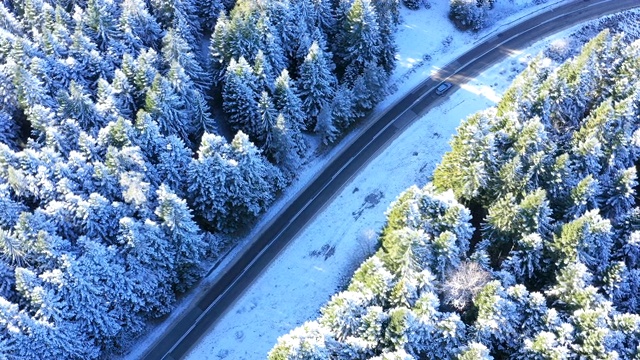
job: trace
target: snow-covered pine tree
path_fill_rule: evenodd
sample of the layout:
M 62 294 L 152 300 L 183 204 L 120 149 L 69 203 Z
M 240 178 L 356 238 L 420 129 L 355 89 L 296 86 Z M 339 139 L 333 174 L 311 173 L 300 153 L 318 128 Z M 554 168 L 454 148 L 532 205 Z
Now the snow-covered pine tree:
M 262 155 L 260 150 L 250 141 L 248 136 L 240 131 L 236 135 L 229 146 L 236 164 L 237 170 L 236 184 L 231 178 L 231 183 L 227 184 L 231 193 L 231 206 L 229 216 L 230 223 L 229 228 L 234 228 L 245 225 L 256 216 L 264 211 L 275 198 L 275 194 L 284 186 L 284 180 L 280 171 L 277 167 L 269 163 Z
M 202 232 L 198 226 L 193 220 L 193 216 L 185 201 L 174 194 L 169 187 L 161 185 L 157 191 L 158 201 L 158 206 L 155 210 L 155 214 L 160 218 L 160 225 L 175 250 L 173 251 L 175 255 L 174 263 L 178 278 L 176 286 L 180 291 L 184 291 L 189 288 L 200 275 L 200 263 L 205 254 L 206 246 L 203 240 Z
M 230 28 L 229 20 L 226 14 L 222 12 L 217 19 L 214 29 L 212 33 L 209 48 L 209 60 L 208 58 L 209 69 L 208 69 L 211 74 L 213 85 L 217 86 L 223 81 L 228 64 L 229 55 L 227 39 L 229 38 Z
M 344 72 L 344 76 L 348 81 L 353 82 L 357 76 L 361 75 L 364 71 L 365 67 L 378 64 L 380 59 L 381 49 L 381 36 L 376 11 L 370 0 L 354 0 L 340 25 L 339 31 L 337 35 L 337 46 L 334 51 L 337 59 L 339 59 L 338 66 Z
M 124 35 L 125 39 L 140 40 L 140 48 L 145 47 L 150 47 L 159 50 L 160 41 L 162 38 L 162 30 L 155 17 L 150 14 L 147 6 L 147 2 L 142 0 L 123 0 L 121 4 L 121 13 L 118 26 Z M 132 41 L 124 41 L 125 45 Z M 131 55 L 137 55 L 137 52 Z
M 109 1 L 99 0 L 87 0 L 86 17 L 82 18 L 87 34 L 97 46 L 99 50 L 104 51 L 110 48 L 119 47 L 113 43 L 117 41 L 118 31 L 116 17 L 119 11 L 115 4 Z
M 206 33 L 213 31 L 217 19 L 220 13 L 224 11 L 224 6 L 222 0 L 205 0 L 203 1 L 197 1 L 195 5 L 196 5 L 197 9 L 197 15 L 200 20 L 203 32 Z
M 271 98 L 267 92 L 263 91 L 261 94 L 258 104 L 258 110 L 259 118 L 254 121 L 252 132 L 256 135 L 256 139 L 262 147 L 268 149 L 272 147 L 272 130 L 276 123 L 277 113 L 273 105 Z
M 161 149 L 157 159 L 158 163 L 156 165 L 160 182 L 166 184 L 177 196 L 181 197 L 186 196 L 187 184 L 186 180 L 190 164 L 193 156 L 192 152 L 181 139 L 172 135 L 166 138 L 166 143 L 165 148 Z
M 242 57 L 236 62 L 233 58 L 227 69 L 222 92 L 223 100 L 223 108 L 229 117 L 229 122 L 235 130 L 241 130 L 245 131 L 254 139 L 263 139 L 266 134 L 263 127 L 259 125 L 260 118 L 259 103 L 262 91 L 259 88 L 259 83 L 258 79 L 245 59 Z
M 314 42 L 309 50 L 309 52 L 300 68 L 300 75 L 297 83 L 303 109 L 307 115 L 305 123 L 307 129 L 314 128 L 316 120 L 321 111 L 331 100 L 334 94 L 337 81 L 330 69 L 330 64 L 331 60 L 327 58 L 317 42 Z
M 189 204 L 194 211 L 195 215 L 207 221 L 212 228 L 222 231 L 228 229 L 228 220 L 231 210 L 230 205 L 233 194 L 231 190 L 227 188 L 227 179 L 231 177 L 231 173 L 237 169 L 237 164 L 232 158 L 230 146 L 223 137 L 217 135 L 205 133 L 202 138 L 201 144 L 198 151 L 197 158 L 192 160 L 188 170 L 188 174 L 186 180 L 188 184 L 187 193 Z
M 474 0 L 450 0 L 450 17 L 456 20 L 456 25 L 463 29 L 470 29 L 477 31 L 485 27 L 488 16 L 487 12 L 489 5 L 482 1 Z
M 213 132 L 215 125 L 210 114 L 210 109 L 206 98 L 202 91 L 198 89 L 196 85 L 186 73 L 180 64 L 176 61 L 172 61 L 167 77 L 171 83 L 177 94 L 181 99 L 185 105 L 185 112 L 187 113 L 186 130 L 190 140 L 197 143 L 201 135 L 205 132 Z
M 304 127 L 305 117 L 302 107 L 302 103 L 288 72 L 285 68 L 276 79 L 272 96 L 275 109 L 283 115 L 291 132 L 292 138 L 295 144 L 296 150 L 300 156 L 305 152 L 307 145 L 300 133 Z
M 184 101 L 180 98 L 171 84 L 167 79 L 159 74 L 156 75 L 147 94 L 144 108 L 158 124 L 161 132 L 166 135 L 176 135 L 187 142 L 189 138 L 189 128 L 187 123 L 188 119 Z
M 191 80 L 198 90 L 203 91 L 208 85 L 208 76 L 201 66 L 196 55 L 194 53 L 194 48 L 184 39 L 182 30 L 178 29 L 170 28 L 166 32 L 162 40 L 162 48 L 161 52 L 166 68 L 172 67 L 173 61 L 177 62 Z
M 291 178 L 295 176 L 295 170 L 298 169 L 302 162 L 301 156 L 294 138 L 300 136 L 299 132 L 295 133 L 293 129 L 289 126 L 285 117 L 280 112 L 276 119 L 276 124 L 272 127 L 270 137 L 270 145 L 264 150 L 268 156 L 281 170 L 286 178 Z

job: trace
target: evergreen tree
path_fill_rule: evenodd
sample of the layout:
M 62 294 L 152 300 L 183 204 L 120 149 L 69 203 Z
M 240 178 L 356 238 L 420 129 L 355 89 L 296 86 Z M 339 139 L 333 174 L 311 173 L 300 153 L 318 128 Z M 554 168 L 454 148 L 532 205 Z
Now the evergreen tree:
M 352 123 L 357 119 L 358 113 L 356 110 L 356 97 L 353 89 L 351 89 L 347 86 L 342 85 L 337 89 L 336 94 L 333 100 L 332 109 L 332 116 L 337 128 L 343 131 L 347 130 Z
M 167 135 L 176 135 L 186 141 L 188 140 L 189 128 L 184 122 L 188 120 L 184 102 L 178 95 L 168 80 L 157 73 L 146 96 L 145 109 L 158 124 L 161 132 Z
M 185 104 L 185 110 L 188 115 L 186 125 L 189 137 L 191 139 L 197 140 L 205 132 L 212 132 L 215 127 L 209 111 L 210 108 L 204 95 L 196 86 L 177 61 L 172 61 L 169 72 L 167 76 L 177 94 Z
M 194 209 L 195 214 L 205 219 L 213 227 L 219 231 L 227 228 L 227 219 L 231 210 L 229 207 L 231 192 L 226 186 L 228 177 L 237 167 L 232 161 L 230 147 L 222 137 L 216 135 L 205 133 L 202 138 L 201 144 L 198 151 L 198 157 L 192 161 L 189 167 L 187 179 L 188 185 L 187 191 L 190 206 Z
M 184 290 L 191 286 L 198 276 L 200 262 L 205 253 L 205 246 L 202 235 L 200 230 L 194 221 L 191 212 L 184 200 L 179 198 L 165 186 L 163 185 L 157 190 L 158 200 L 158 206 L 155 211 L 161 222 L 161 226 L 175 250 L 174 251 L 176 257 L 174 261 L 176 270 L 179 277 L 177 284 L 180 290 Z
M 317 322 L 312 321 L 304 324 L 300 327 L 299 331 L 295 331 L 288 335 L 286 335 L 279 339 L 279 344 L 274 347 L 268 354 L 268 359 L 272 360 L 291 359 L 301 359 L 318 360 L 330 358 L 331 350 L 326 347 L 332 343 L 332 339 L 329 330 L 324 327 Z
M 208 77 L 202 68 L 193 52 L 195 50 L 190 45 L 183 37 L 182 30 L 171 28 L 167 30 L 162 42 L 162 55 L 165 62 L 169 67 L 173 62 L 177 62 L 198 90 L 204 90 L 208 83 Z
M 273 95 L 273 101 L 275 109 L 282 115 L 287 123 L 287 126 L 290 130 L 297 154 L 301 155 L 305 152 L 307 145 L 301 134 L 305 121 L 305 114 L 302 108 L 302 103 L 292 82 L 286 69 L 284 69 L 275 81 Z
M 370 0 L 354 0 L 350 8 L 345 15 L 340 27 L 335 53 L 340 62 L 338 63 L 339 67 L 345 71 L 345 77 L 348 79 L 354 79 L 363 73 L 365 67 L 378 64 L 380 59 L 381 49 L 381 36 L 376 11 Z
M 260 117 L 259 112 L 260 91 L 258 85 L 259 82 L 252 69 L 243 57 L 237 61 L 231 60 L 226 73 L 222 94 L 223 98 L 223 108 L 229 117 L 229 121 L 234 128 L 238 130 L 245 130 L 253 139 L 261 139 L 265 134 L 264 129 L 259 122 Z
M 238 132 L 231 143 L 231 150 L 237 164 L 237 179 L 231 179 L 230 190 L 234 192 L 231 199 L 231 204 L 233 211 L 229 214 L 231 222 L 230 228 L 243 225 L 265 210 L 275 198 L 275 193 L 284 186 L 282 175 L 278 168 L 271 164 L 262 156 L 260 151 L 243 132 Z
M 116 22 L 117 10 L 112 2 L 108 2 L 103 0 L 88 0 L 87 3 L 86 14 L 86 18 L 83 18 L 84 23 L 88 35 L 101 51 L 104 51 L 113 46 L 117 36 L 117 27 Z
M 58 101 L 60 105 L 59 116 L 63 118 L 71 118 L 77 121 L 82 128 L 95 132 L 96 128 L 101 128 L 103 124 L 92 100 L 90 99 L 89 95 L 79 84 L 72 82 L 69 89 L 69 92 L 61 92 L 58 96 Z
M 332 113 L 331 104 L 327 104 L 324 108 L 322 108 L 317 117 L 315 127 L 313 131 L 321 136 L 322 140 L 325 145 L 334 142 L 339 132 L 335 125 L 333 120 Z
M 331 60 L 327 58 L 316 42 L 314 42 L 310 49 L 308 54 L 300 68 L 300 78 L 298 82 L 298 87 L 303 109 L 307 115 L 306 124 L 307 130 L 315 126 L 315 121 L 321 111 L 331 100 L 334 94 L 336 83 L 336 79 L 329 69 L 329 64 Z
M 162 30 L 156 20 L 149 12 L 146 1 L 137 0 L 123 0 L 121 6 L 121 13 L 118 26 L 120 30 L 124 33 L 125 38 L 130 40 L 123 43 L 136 43 L 139 38 L 140 43 L 140 48 L 145 47 L 150 47 L 158 50 L 160 40 L 162 37 Z
M 197 8 L 197 14 L 203 28 L 203 32 L 208 33 L 206 32 L 212 31 L 216 23 L 216 21 L 220 13 L 224 11 L 224 3 L 220 0 L 208 0 L 204 1 L 199 1 L 195 4 Z
M 286 177 L 293 177 L 296 169 L 298 169 L 302 162 L 301 155 L 299 155 L 300 150 L 297 145 L 294 139 L 300 136 L 299 129 L 297 133 L 295 128 L 291 128 L 284 116 L 280 113 L 277 117 L 275 125 L 271 130 L 271 139 L 270 146 L 266 149 L 268 154 L 273 161 L 282 171 Z
M 256 134 L 256 140 L 260 141 L 266 149 L 273 148 L 273 128 L 275 127 L 277 119 L 277 114 L 274 108 L 270 97 L 266 91 L 262 91 L 258 106 L 259 118 L 255 123 L 255 128 L 251 130 Z
M 209 49 L 209 64 L 212 75 L 213 84 L 217 86 L 225 77 L 225 71 L 228 65 L 228 60 L 230 59 L 230 55 L 228 51 L 228 45 L 227 38 L 229 37 L 230 29 L 229 30 L 230 24 L 227 16 L 223 11 L 217 19 L 213 33 L 211 35 L 211 39 Z
M 185 181 L 188 175 L 189 168 L 193 156 L 191 151 L 180 138 L 172 135 L 167 137 L 166 146 L 160 152 L 158 156 L 158 162 L 157 167 L 159 180 L 165 184 L 179 197 L 186 196 L 187 185 Z
M 477 31 L 485 27 L 486 25 L 488 15 L 487 10 L 489 6 L 484 1 L 470 0 L 450 0 L 450 17 L 456 20 L 462 29 L 470 29 Z

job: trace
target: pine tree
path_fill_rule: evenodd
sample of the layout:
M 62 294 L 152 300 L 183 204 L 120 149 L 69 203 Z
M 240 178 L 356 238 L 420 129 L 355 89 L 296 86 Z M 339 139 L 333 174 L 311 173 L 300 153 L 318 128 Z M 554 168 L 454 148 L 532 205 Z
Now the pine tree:
M 245 57 L 249 62 L 253 62 L 258 52 L 261 48 L 261 36 L 260 32 L 261 12 L 258 6 L 253 1 L 245 0 L 238 1 L 230 14 L 227 37 L 225 41 L 226 43 L 226 59 Z
M 357 120 L 358 114 L 356 110 L 356 103 L 354 90 L 349 88 L 348 86 L 342 85 L 337 89 L 336 94 L 333 100 L 332 109 L 332 116 L 337 128 L 341 131 L 347 130 L 352 123 Z
M 118 240 L 122 263 L 125 268 L 124 278 L 127 291 L 127 313 L 139 314 L 143 317 L 150 318 L 159 317 L 171 310 L 171 305 L 176 297 L 172 287 L 177 283 L 177 273 L 175 268 L 176 248 L 171 245 L 170 240 L 156 223 L 147 219 L 143 221 L 125 217 L 120 220 L 120 226 Z M 141 322 L 134 317 L 130 325 L 135 331 L 138 326 L 137 331 L 141 330 Z
M 201 91 L 207 87 L 208 83 L 208 77 L 200 65 L 194 53 L 194 49 L 183 37 L 183 33 L 181 29 L 171 28 L 167 30 L 162 42 L 162 56 L 167 67 L 170 67 L 174 61 L 177 62 L 191 80 L 197 89 Z
M 112 244 L 117 235 L 119 228 L 119 220 L 130 212 L 128 208 L 121 203 L 109 201 L 106 197 L 98 193 L 91 193 L 87 201 L 83 201 L 78 204 L 78 212 L 82 219 L 81 224 L 83 232 L 87 238 L 101 241 L 102 244 Z
M 285 117 L 280 113 L 277 117 L 275 125 L 271 130 L 270 138 L 271 138 L 270 146 L 265 150 L 270 158 L 282 171 L 287 178 L 294 176 L 296 170 L 301 164 L 302 160 L 299 154 L 300 150 L 297 145 L 294 139 L 300 136 L 300 133 L 290 127 Z
M 449 189 L 453 190 L 457 198 L 467 201 L 482 199 L 489 186 L 490 176 L 495 166 L 492 160 L 494 135 L 490 131 L 493 121 L 491 114 L 485 112 L 470 116 L 458 129 L 451 141 L 452 151 L 445 154 L 441 162 L 434 171 L 434 186 L 443 191 Z
M 187 190 L 187 185 L 185 181 L 188 175 L 189 167 L 191 163 L 193 155 L 191 151 L 180 138 L 172 135 L 167 137 L 167 141 L 165 147 L 161 149 L 157 158 L 158 162 L 157 166 L 158 176 L 161 182 L 165 184 L 179 197 L 186 196 Z
M 601 217 L 596 210 L 587 212 L 587 213 L 573 221 L 567 223 L 563 225 L 559 234 L 554 236 L 553 242 L 550 246 L 559 264 L 570 264 L 577 261 L 587 266 L 589 270 L 593 274 L 599 275 L 604 271 L 610 259 L 612 246 L 612 233 L 610 221 Z
M 615 173 L 611 183 L 606 184 L 604 191 L 602 205 L 603 215 L 615 222 L 619 221 L 635 204 L 635 189 L 638 184 L 635 166 L 630 168 L 620 170 Z
M 203 28 L 203 32 L 207 32 L 212 31 L 214 27 L 217 19 L 220 13 L 224 11 L 224 6 L 221 0 L 208 0 L 204 1 L 200 1 L 196 2 L 197 11 L 198 17 L 200 20 Z
M 366 299 L 361 293 L 345 291 L 335 295 L 331 299 L 321 310 L 322 314 L 318 321 L 323 326 L 331 330 L 337 340 L 342 341 L 351 336 L 355 336 L 361 326 L 360 320 L 364 315 L 368 304 Z
M 151 0 L 150 5 L 153 13 L 163 28 L 178 28 L 183 32 L 182 35 L 187 42 L 192 46 L 197 44 L 196 39 L 201 38 L 200 29 L 201 29 L 197 6 L 195 2 L 191 0 L 178 0 L 174 1 L 162 0 Z
M 329 64 L 330 60 L 326 58 L 324 53 L 319 47 L 317 42 L 314 42 L 310 49 L 308 54 L 300 68 L 300 78 L 298 82 L 298 87 L 303 109 L 307 115 L 306 124 L 307 130 L 315 126 L 315 121 L 321 111 L 331 100 L 334 94 L 336 83 L 336 79 L 329 69 Z
M 374 108 L 377 103 L 383 99 L 386 94 L 385 90 L 388 76 L 382 67 L 375 65 L 372 63 L 368 63 L 362 70 L 363 72 L 354 79 L 353 92 L 355 100 L 355 108 L 358 112 L 358 116 L 363 116 L 368 111 Z
M 372 3 L 376 10 L 379 28 L 380 38 L 380 54 L 378 62 L 378 65 L 382 66 L 389 75 L 395 70 L 397 47 L 395 37 L 397 26 L 400 22 L 399 17 L 399 0 L 371 0 Z
M 113 3 L 100 0 L 87 0 L 86 16 L 83 20 L 88 35 L 101 51 L 104 51 L 113 46 L 117 36 L 116 18 L 115 17 L 117 9 L 115 7 Z
M 258 55 L 262 52 L 263 60 L 263 69 L 267 86 L 271 91 L 272 89 L 274 81 L 280 72 L 288 67 L 288 62 L 285 56 L 280 39 L 274 35 L 276 31 L 268 16 L 262 15 L 257 25 L 260 39 L 259 49 L 255 56 L 254 63 L 258 63 Z
M 335 51 L 336 55 L 342 61 L 338 64 L 345 72 L 346 79 L 354 79 L 364 72 L 365 67 L 378 64 L 380 59 L 381 49 L 381 36 L 375 9 L 369 0 L 355 0 L 345 15 L 340 27 L 337 41 L 338 45 Z
M 331 104 L 327 104 L 321 110 L 317 116 L 316 123 L 315 127 L 313 131 L 317 134 L 321 136 L 323 143 L 326 145 L 335 141 L 339 133 L 339 131 L 334 124 L 332 113 Z
M 261 93 L 258 86 L 258 80 L 251 68 L 244 58 L 240 58 L 237 62 L 235 60 L 231 60 L 226 73 L 222 94 L 223 98 L 223 108 L 228 115 L 230 124 L 237 130 L 245 130 L 253 139 L 259 139 L 263 138 L 265 134 L 264 130 L 258 122 L 260 117 L 259 112 L 259 104 Z
M 162 30 L 156 20 L 149 12 L 146 1 L 137 0 L 123 0 L 121 6 L 121 13 L 118 26 L 125 36 L 130 33 L 130 38 L 140 40 L 140 48 L 145 47 L 150 47 L 158 50 L 161 38 Z M 125 40 L 125 44 L 131 42 Z M 132 54 L 137 56 L 137 53 Z
M 198 151 L 198 157 L 191 162 L 187 177 L 188 186 L 187 191 L 189 203 L 195 214 L 205 219 L 213 227 L 218 230 L 229 229 L 227 217 L 229 217 L 231 198 L 233 194 L 227 186 L 231 173 L 237 169 L 237 164 L 233 161 L 229 144 L 221 136 L 205 133 L 202 138 L 201 144 Z
M 200 229 L 194 221 L 190 210 L 187 206 L 186 201 L 177 197 L 167 186 L 162 185 L 157 191 L 158 199 L 158 206 L 155 210 L 155 214 L 161 219 L 161 226 L 175 250 L 174 251 L 176 257 L 174 261 L 176 270 L 179 278 L 178 283 L 179 289 L 183 290 L 190 287 L 200 274 L 199 267 L 201 260 L 204 256 L 205 252 L 205 244 Z
M 450 0 L 450 17 L 457 20 L 459 23 L 459 27 L 463 29 L 470 29 L 477 31 L 485 27 L 487 20 L 487 10 L 489 6 L 482 1 L 472 0 Z
M 303 324 L 298 331 L 294 331 L 290 334 L 284 336 L 280 338 L 277 345 L 268 353 L 268 360 L 290 360 L 297 359 L 320 360 L 330 358 L 331 350 L 327 348 L 327 345 L 332 343 L 332 339 L 330 331 L 315 321 L 311 321 Z
M 470 342 L 456 357 L 457 360 L 493 360 L 494 358 L 490 353 L 486 346 L 481 343 L 475 342 Z
M 63 118 L 71 118 L 77 121 L 83 129 L 93 132 L 103 126 L 101 119 L 96 110 L 95 105 L 84 88 L 77 83 L 72 81 L 70 85 L 69 92 L 61 92 L 58 96 L 58 100 L 60 104 L 59 116 Z
M 258 110 L 259 118 L 254 121 L 251 131 L 256 136 L 256 140 L 262 144 L 264 148 L 271 148 L 273 145 L 272 133 L 277 121 L 277 114 L 274 108 L 270 97 L 266 91 L 262 91 L 258 106 Z
M 17 142 L 18 126 L 10 115 L 3 111 L 0 111 L 0 143 L 7 145 L 13 149 L 17 149 Z
M 302 107 L 302 103 L 292 82 L 286 69 L 284 69 L 275 81 L 273 94 L 272 96 L 275 109 L 282 114 L 291 132 L 292 139 L 295 145 L 296 150 L 300 156 L 305 152 L 307 145 L 300 133 L 304 127 L 305 117 Z
M 145 109 L 158 124 L 162 133 L 168 135 L 176 135 L 187 142 L 190 128 L 184 122 L 188 120 L 184 102 L 178 95 L 168 80 L 157 73 L 146 96 Z
M 228 61 L 231 57 L 231 56 L 228 50 L 228 44 L 227 40 L 230 32 L 230 24 L 227 16 L 223 11 L 217 19 L 213 33 L 211 35 L 211 39 L 209 49 L 209 63 L 213 84 L 217 86 L 225 77 L 225 71 L 228 65 Z
M 488 283 L 476 296 L 473 301 L 478 313 L 475 323 L 478 338 L 484 343 L 491 344 L 492 353 L 497 353 L 501 352 L 512 353 L 522 347 L 520 334 L 518 330 L 523 319 L 524 314 L 518 312 L 516 304 L 509 299 L 504 289 L 499 282 L 494 280 Z
M 185 104 L 185 111 L 187 114 L 186 130 L 190 139 L 197 141 L 204 132 L 213 132 L 215 125 L 210 114 L 210 109 L 205 96 L 196 86 L 191 79 L 185 72 L 181 65 L 176 61 L 172 61 L 167 78 L 171 83 L 177 94 Z
M 237 175 L 236 182 L 232 179 L 229 185 L 232 192 L 231 205 L 233 210 L 230 214 L 230 229 L 243 225 L 266 209 L 275 198 L 275 193 L 284 186 L 282 175 L 278 168 L 266 161 L 259 150 L 244 133 L 238 132 L 231 143 L 232 155 L 237 163 Z

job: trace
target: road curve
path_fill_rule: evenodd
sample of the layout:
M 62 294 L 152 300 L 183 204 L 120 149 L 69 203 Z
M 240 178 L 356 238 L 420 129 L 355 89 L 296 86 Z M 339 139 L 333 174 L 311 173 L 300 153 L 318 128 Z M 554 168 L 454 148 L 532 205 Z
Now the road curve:
M 251 283 L 257 277 L 288 243 L 341 189 L 351 178 L 408 125 L 441 97 L 435 95 L 434 89 L 442 80 L 453 82 L 454 87 L 470 80 L 487 68 L 509 55 L 511 51 L 524 48 L 535 41 L 585 21 L 640 6 L 639 0 L 575 0 L 537 15 L 494 35 L 447 65 L 430 78 L 420 84 L 378 117 L 349 144 L 302 190 L 270 222 L 253 240 L 251 245 L 227 266 L 209 290 L 194 302 L 181 318 L 173 324 L 146 352 L 141 358 L 152 360 L 164 359 L 175 360 L 183 358 L 191 348 L 224 313 Z

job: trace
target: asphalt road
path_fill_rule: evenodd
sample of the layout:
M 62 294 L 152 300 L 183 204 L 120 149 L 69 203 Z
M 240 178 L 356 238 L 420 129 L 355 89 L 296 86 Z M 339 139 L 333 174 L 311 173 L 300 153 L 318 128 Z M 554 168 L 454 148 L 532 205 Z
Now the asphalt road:
M 423 82 L 372 122 L 370 126 L 349 144 L 264 228 L 245 251 L 237 256 L 221 273 L 217 280 L 190 308 L 181 319 L 176 322 L 148 349 L 142 359 L 182 359 L 193 346 L 223 314 L 298 232 L 331 200 L 352 177 L 407 126 L 442 97 L 436 95 L 434 90 L 440 82 L 445 80 L 455 84 L 448 92 L 455 91 L 457 86 L 473 78 L 487 68 L 509 55 L 512 51 L 525 48 L 531 43 L 579 23 L 601 16 L 640 6 L 640 0 L 578 0 L 539 14 L 493 36 L 447 65 L 431 78 Z

